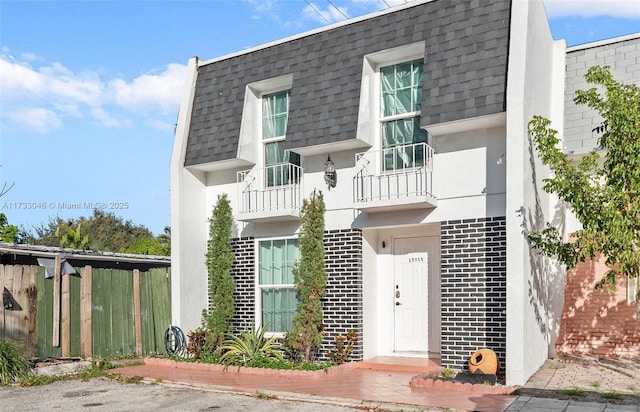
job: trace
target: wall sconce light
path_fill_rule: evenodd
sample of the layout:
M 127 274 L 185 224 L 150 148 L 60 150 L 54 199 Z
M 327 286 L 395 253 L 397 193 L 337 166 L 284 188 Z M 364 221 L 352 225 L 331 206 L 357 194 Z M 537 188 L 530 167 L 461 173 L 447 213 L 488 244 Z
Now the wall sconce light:
M 329 190 L 336 186 L 337 179 L 337 175 L 334 164 L 331 160 L 329 154 L 327 160 L 324 164 L 324 178 Z
M 386 242 L 384 241 L 382 241 L 382 248 L 384 249 L 386 246 Z

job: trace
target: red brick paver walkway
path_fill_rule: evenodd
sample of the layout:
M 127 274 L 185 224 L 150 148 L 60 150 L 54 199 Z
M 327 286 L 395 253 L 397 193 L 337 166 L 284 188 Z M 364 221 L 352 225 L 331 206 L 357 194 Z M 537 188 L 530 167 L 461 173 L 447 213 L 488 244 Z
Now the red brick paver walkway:
M 304 396 L 323 397 L 357 403 L 361 401 L 411 405 L 415 407 L 433 407 L 469 411 L 485 411 L 490 412 L 503 411 L 518 397 L 507 395 L 488 395 L 480 393 L 452 391 L 451 388 L 411 388 L 410 383 L 411 378 L 419 373 L 412 371 L 403 371 L 393 367 L 370 369 L 359 367 L 345 367 L 327 374 L 323 372 L 310 376 L 296 376 L 292 377 L 238 372 L 233 367 L 226 371 L 212 370 L 205 365 L 201 369 L 197 364 L 148 359 L 144 365 L 119 368 L 117 372 L 127 376 L 140 376 L 152 380 L 161 379 L 165 381 L 188 384 L 207 385 L 249 393 L 262 392 L 266 393 L 273 392 L 294 394 L 303 398 Z

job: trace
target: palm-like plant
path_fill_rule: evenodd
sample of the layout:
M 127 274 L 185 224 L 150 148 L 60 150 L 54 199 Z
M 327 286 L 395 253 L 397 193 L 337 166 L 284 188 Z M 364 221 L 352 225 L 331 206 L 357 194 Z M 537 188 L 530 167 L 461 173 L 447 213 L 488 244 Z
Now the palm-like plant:
M 0 385 L 9 385 L 28 375 L 30 371 L 29 363 L 23 351 L 20 346 L 13 342 L 5 341 L 0 341 Z
M 262 326 L 257 329 L 253 327 L 249 330 L 243 331 L 239 337 L 232 334 L 227 334 L 227 338 L 223 342 L 220 348 L 223 352 L 221 362 L 227 366 L 231 364 L 239 366 L 244 366 L 259 359 L 275 361 L 284 361 L 283 357 L 277 337 L 266 339 L 264 329 Z

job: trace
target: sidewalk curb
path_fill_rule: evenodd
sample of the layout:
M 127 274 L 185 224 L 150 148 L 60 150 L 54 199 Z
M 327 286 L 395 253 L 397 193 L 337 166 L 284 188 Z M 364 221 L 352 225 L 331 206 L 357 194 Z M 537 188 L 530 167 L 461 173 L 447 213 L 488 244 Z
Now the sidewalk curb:
M 258 393 L 281 400 L 306 402 L 345 407 L 363 410 L 370 410 L 390 412 L 441 412 L 445 410 L 449 412 L 466 412 L 462 410 L 447 408 L 432 408 L 416 405 L 367 401 L 363 400 L 328 397 L 316 395 L 255 389 L 251 388 L 235 388 L 224 386 L 201 384 L 191 384 L 180 382 L 165 381 L 159 382 L 145 378 L 141 383 L 150 384 L 157 384 L 169 387 L 196 389 L 211 392 L 215 392 L 232 393 L 245 396 L 254 396 Z

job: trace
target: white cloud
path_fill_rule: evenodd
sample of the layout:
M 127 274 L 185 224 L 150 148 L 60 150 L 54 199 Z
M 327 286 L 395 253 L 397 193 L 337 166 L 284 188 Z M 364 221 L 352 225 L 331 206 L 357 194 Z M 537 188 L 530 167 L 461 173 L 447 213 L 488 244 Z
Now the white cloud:
M 544 0 L 545 8 L 549 18 L 553 18 L 570 16 L 579 17 L 609 16 L 620 18 L 640 18 L 640 0 Z
M 379 9 L 384 9 L 390 7 L 396 6 L 402 4 L 413 1 L 414 0 L 406 0 L 408 1 L 402 0 L 353 0 L 353 3 L 367 5 L 375 6 Z
M 23 54 L 19 60 L 10 55 L 8 48 L 3 47 L 0 57 L 0 101 L 3 107 L 11 107 L 12 111 L 4 110 L 0 115 L 21 127 L 41 133 L 63 126 L 64 117 L 80 118 L 87 116 L 94 118 L 104 127 L 130 127 L 132 123 L 125 113 L 130 112 L 143 115 L 147 120 L 167 121 L 166 115 L 175 116 L 179 108 L 186 66 L 178 64 L 170 64 L 159 70 L 149 72 L 131 80 L 120 78 L 103 80 L 97 72 L 92 71 L 74 72 L 60 63 L 48 63 L 32 53 Z
M 62 127 L 62 123 L 54 111 L 43 108 L 27 108 L 11 112 L 7 115 L 13 120 L 29 130 L 42 134 L 48 133 L 51 130 Z
M 144 122 L 150 127 L 160 131 L 167 132 L 174 132 L 176 126 L 175 122 L 173 123 L 156 119 L 150 119 Z
M 315 3 L 311 2 L 303 10 L 303 17 L 308 19 L 315 20 L 322 23 L 332 23 L 345 20 L 344 14 L 348 16 L 346 7 L 339 7 L 339 10 L 329 4 L 325 9 Z
M 177 112 L 182 92 L 186 67 L 179 64 L 169 64 L 163 72 L 156 74 L 145 74 L 135 79 L 129 83 L 121 79 L 116 79 L 112 81 L 110 85 L 114 90 L 117 103 L 121 106 L 135 112 L 142 113 L 146 113 L 159 110 L 164 114 Z
M 273 0 L 243 0 L 247 3 L 252 6 L 254 13 L 251 18 L 260 18 L 264 14 L 272 12 L 273 10 L 277 8 L 277 3 Z
M 106 127 L 115 128 L 121 127 L 124 125 L 119 121 L 111 116 L 102 108 L 97 107 L 90 110 L 93 117 L 99 121 L 102 125 Z

